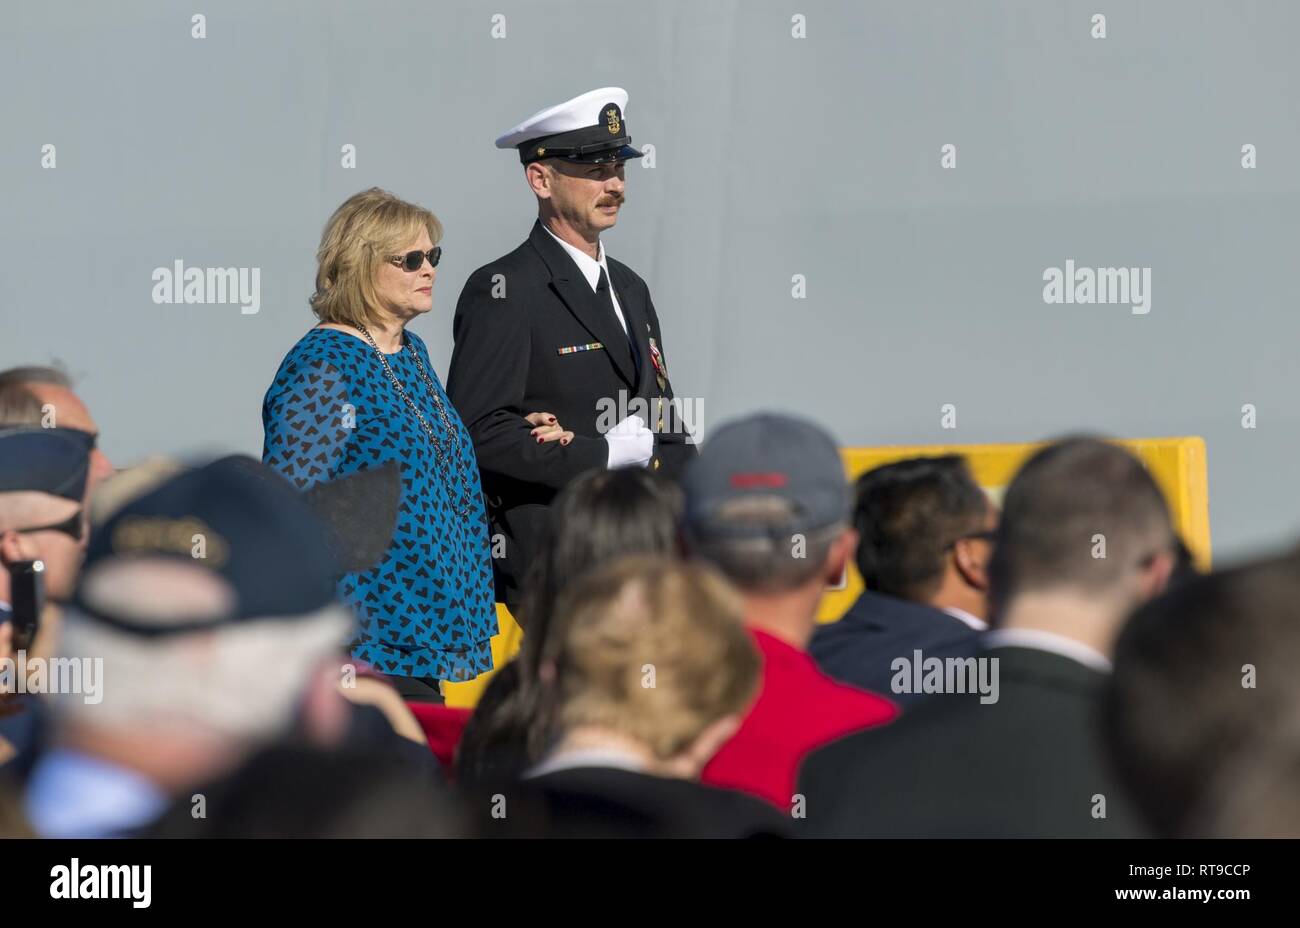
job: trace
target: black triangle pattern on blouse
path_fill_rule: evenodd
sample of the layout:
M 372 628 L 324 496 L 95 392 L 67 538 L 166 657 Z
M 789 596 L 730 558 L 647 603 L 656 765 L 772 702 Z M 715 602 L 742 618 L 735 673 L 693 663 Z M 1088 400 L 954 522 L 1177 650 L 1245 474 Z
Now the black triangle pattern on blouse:
M 475 512 L 467 519 L 459 515 L 437 468 L 434 447 L 362 340 L 333 330 L 312 329 L 283 362 L 263 403 L 265 438 L 263 460 L 303 490 L 322 480 L 395 461 L 401 472 L 402 496 L 392 540 L 382 560 L 369 570 L 344 576 L 338 594 L 355 608 L 360 623 L 352 652 L 383 673 L 454 680 L 470 679 L 491 667 L 490 639 L 497 631 L 487 528 L 478 498 L 477 467 L 472 445 L 458 418 L 452 420 L 459 433 L 448 440 L 438 416 L 426 416 L 436 435 L 474 478 Z M 406 350 L 388 359 L 413 401 L 425 408 L 434 405 Z M 431 363 L 423 356 L 426 371 L 433 377 Z

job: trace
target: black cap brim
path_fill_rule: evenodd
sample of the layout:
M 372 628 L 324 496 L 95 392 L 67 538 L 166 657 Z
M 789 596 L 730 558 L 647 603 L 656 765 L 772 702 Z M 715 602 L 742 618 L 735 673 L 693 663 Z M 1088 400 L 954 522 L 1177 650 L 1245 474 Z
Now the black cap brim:
M 643 157 L 642 152 L 628 144 L 624 144 L 607 150 L 571 156 L 557 156 L 558 160 L 568 161 L 572 163 L 595 164 L 618 162 Z

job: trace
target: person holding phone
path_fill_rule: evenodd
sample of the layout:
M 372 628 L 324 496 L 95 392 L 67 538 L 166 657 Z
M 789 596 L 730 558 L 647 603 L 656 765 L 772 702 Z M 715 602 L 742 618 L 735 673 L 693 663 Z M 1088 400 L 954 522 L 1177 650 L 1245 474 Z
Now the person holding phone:
M 21 620 L 25 625 L 37 617 L 15 615 L 14 576 L 26 578 L 37 572 L 43 574 L 45 594 L 52 603 L 63 602 L 71 595 L 86 543 L 87 521 L 83 504 L 91 448 L 86 434 L 73 429 L 18 428 L 0 429 L 0 567 L 0 621 Z M 38 561 L 43 564 L 43 570 L 22 566 Z
M 91 434 L 70 428 L 0 427 L 0 659 L 13 658 L 21 651 L 33 657 L 52 655 L 57 631 L 56 615 L 60 605 L 71 597 L 84 553 L 88 531 L 83 505 L 93 443 Z M 38 735 L 39 719 L 33 696 L 0 692 L 0 765 L 27 752 Z

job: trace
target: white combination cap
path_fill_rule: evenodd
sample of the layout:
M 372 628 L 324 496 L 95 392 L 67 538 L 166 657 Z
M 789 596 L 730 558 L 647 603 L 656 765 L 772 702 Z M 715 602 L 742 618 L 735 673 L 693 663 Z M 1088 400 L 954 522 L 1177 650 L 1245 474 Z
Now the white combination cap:
M 518 148 L 522 164 L 553 157 L 583 163 L 601 163 L 641 157 L 642 153 L 631 146 L 624 112 L 628 95 L 623 88 L 607 87 L 590 91 L 565 102 L 548 107 L 536 113 L 497 138 L 496 148 Z

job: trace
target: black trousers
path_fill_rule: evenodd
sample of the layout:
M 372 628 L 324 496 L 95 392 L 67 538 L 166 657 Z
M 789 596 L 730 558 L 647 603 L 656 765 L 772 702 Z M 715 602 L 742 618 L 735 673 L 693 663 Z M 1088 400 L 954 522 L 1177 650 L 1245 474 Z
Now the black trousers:
M 440 690 L 440 681 L 434 677 L 412 677 L 392 675 L 387 677 L 388 681 L 392 684 L 405 701 L 435 703 L 441 704 L 445 702 Z

